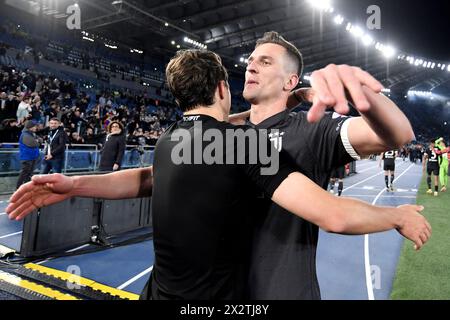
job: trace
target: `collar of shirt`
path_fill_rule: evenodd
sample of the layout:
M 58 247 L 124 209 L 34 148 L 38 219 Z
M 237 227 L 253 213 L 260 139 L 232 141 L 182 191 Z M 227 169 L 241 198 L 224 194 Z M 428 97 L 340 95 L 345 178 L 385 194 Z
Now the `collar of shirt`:
M 280 124 L 285 123 L 289 116 L 291 112 L 291 111 L 287 109 L 273 116 L 266 119 L 262 122 L 257 125 L 254 124 L 249 121 L 247 121 L 247 125 L 261 129 L 267 129 L 275 127 Z

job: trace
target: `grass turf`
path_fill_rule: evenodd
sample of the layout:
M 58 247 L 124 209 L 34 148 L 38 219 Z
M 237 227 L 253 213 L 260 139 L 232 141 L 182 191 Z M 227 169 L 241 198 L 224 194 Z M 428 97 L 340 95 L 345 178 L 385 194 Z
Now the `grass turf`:
M 432 226 L 432 235 L 428 243 L 418 252 L 414 251 L 413 246 L 410 241 L 405 241 L 400 258 L 391 296 L 392 300 L 425 300 L 450 299 L 450 190 L 445 193 L 439 193 L 438 197 L 426 194 L 428 188 L 426 182 L 426 175 L 424 175 L 417 198 L 417 204 L 425 206 L 424 214 Z M 434 192 L 434 185 L 432 185 Z

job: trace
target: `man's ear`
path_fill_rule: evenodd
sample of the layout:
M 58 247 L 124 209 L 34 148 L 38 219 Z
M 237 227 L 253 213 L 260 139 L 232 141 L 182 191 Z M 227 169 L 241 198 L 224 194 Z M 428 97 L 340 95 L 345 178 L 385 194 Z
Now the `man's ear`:
M 284 90 L 290 92 L 296 88 L 299 83 L 300 80 L 298 75 L 296 74 L 290 74 L 288 81 L 286 82 L 284 86 Z
M 225 83 L 225 81 L 221 80 L 218 85 L 218 91 L 220 99 L 224 99 L 226 97 L 227 87 Z

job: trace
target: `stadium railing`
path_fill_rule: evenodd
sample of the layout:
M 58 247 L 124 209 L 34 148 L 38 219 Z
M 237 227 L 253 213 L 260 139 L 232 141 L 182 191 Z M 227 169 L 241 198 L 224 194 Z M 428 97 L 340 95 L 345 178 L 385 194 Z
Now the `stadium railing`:
M 97 145 L 83 144 L 66 145 L 65 157 L 63 169 L 63 173 L 80 172 L 94 172 L 98 171 L 101 155 L 101 150 L 99 150 Z M 153 162 L 153 158 L 154 146 L 141 146 L 127 145 L 122 163 L 122 169 L 150 166 Z M 18 175 L 20 171 L 20 165 L 18 143 L 2 143 L 0 150 L 0 176 L 7 176 Z M 39 164 L 41 163 L 43 156 L 43 148 L 40 152 Z M 34 173 L 40 172 L 40 165 L 38 165 Z

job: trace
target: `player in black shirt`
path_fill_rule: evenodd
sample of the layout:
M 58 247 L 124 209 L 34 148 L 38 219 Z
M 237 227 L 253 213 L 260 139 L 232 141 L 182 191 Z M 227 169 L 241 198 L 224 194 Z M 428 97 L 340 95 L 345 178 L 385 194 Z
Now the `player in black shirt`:
M 434 175 L 434 196 L 438 196 L 439 184 L 439 171 L 440 169 L 438 159 L 438 155 L 435 151 L 435 142 L 433 139 L 425 152 L 423 158 L 423 169 L 424 173 L 426 168 L 427 175 L 427 183 L 428 187 L 427 194 L 433 194 L 431 186 L 431 175 Z
M 397 156 L 397 152 L 393 150 L 389 150 L 391 151 L 387 151 L 380 154 L 380 162 L 379 166 L 381 167 L 381 163 L 384 159 L 384 165 L 383 169 L 385 172 L 385 179 L 386 189 L 389 193 L 389 191 L 394 191 L 393 182 L 395 179 L 395 160 Z
M 261 131 L 246 127 L 233 127 L 225 122 L 228 118 L 231 99 L 225 70 L 217 56 L 208 51 L 191 50 L 181 52 L 168 64 L 167 73 L 169 87 L 181 108 L 185 111 L 183 120 L 173 125 L 160 140 L 156 148 L 152 199 L 154 234 L 155 262 L 150 283 L 144 291 L 143 297 L 154 299 L 243 299 L 247 275 L 245 268 L 249 254 L 249 230 L 246 226 L 251 213 L 248 207 L 254 208 L 252 201 L 260 191 L 287 210 L 327 231 L 345 234 L 362 234 L 397 229 L 406 237 L 415 241 L 417 250 L 428 240 L 431 230 L 424 217 L 418 213 L 424 207 L 408 205 L 397 208 L 376 207 L 357 200 L 334 197 L 295 170 L 285 159 L 285 152 L 280 152 L 277 173 L 263 176 L 262 169 L 267 169 L 261 156 L 254 158 L 252 151 L 256 144 L 259 150 L 271 143 L 257 134 Z M 66 177 L 58 174 L 33 178 L 33 181 L 21 187 L 12 197 L 6 210 L 10 218 L 22 218 L 34 209 L 66 199 L 72 196 L 84 196 L 114 198 L 136 197 L 150 191 L 151 183 L 143 170 L 129 170 L 104 176 L 78 177 Z M 256 133 L 259 140 L 252 144 L 246 140 L 231 140 L 232 148 L 217 147 L 216 142 L 232 133 L 240 130 L 246 134 Z M 272 161 L 279 154 L 272 149 L 268 147 Z M 210 130 L 198 130 L 198 125 Z M 132 190 L 128 191 L 122 185 L 126 185 Z M 210 162 L 209 154 L 216 162 Z M 96 190 L 100 184 L 103 190 Z
M 330 183 L 330 193 L 334 194 L 334 190 L 336 181 L 338 181 L 338 196 L 341 196 L 343 191 L 343 180 L 345 176 L 345 166 L 342 166 L 338 168 L 333 170 L 331 174 Z
M 250 120 L 257 128 L 278 129 L 279 133 L 272 138 L 275 145 L 286 151 L 295 162 L 297 169 L 326 190 L 332 170 L 355 160 L 405 145 L 415 137 L 407 118 L 393 102 L 379 94 L 383 86 L 367 73 L 356 67 L 330 65 L 323 69 L 313 72 L 311 76 L 312 88 L 296 89 L 293 94 L 288 95 L 298 84 L 303 64 L 301 55 L 295 47 L 274 32 L 270 32 L 258 41 L 255 49 L 248 60 L 244 93 L 244 98 L 252 104 L 251 112 L 240 114 L 244 118 L 250 116 Z M 252 299 L 320 299 L 320 292 L 316 272 L 316 253 L 318 238 L 318 227 L 311 222 L 288 215 L 283 208 L 269 202 L 265 211 L 260 213 L 254 238 L 249 285 Z M 334 113 L 323 114 L 329 106 L 341 114 L 347 113 L 349 100 L 364 117 L 350 118 Z M 287 109 L 297 106 L 300 102 L 313 103 L 309 112 L 290 113 Z

